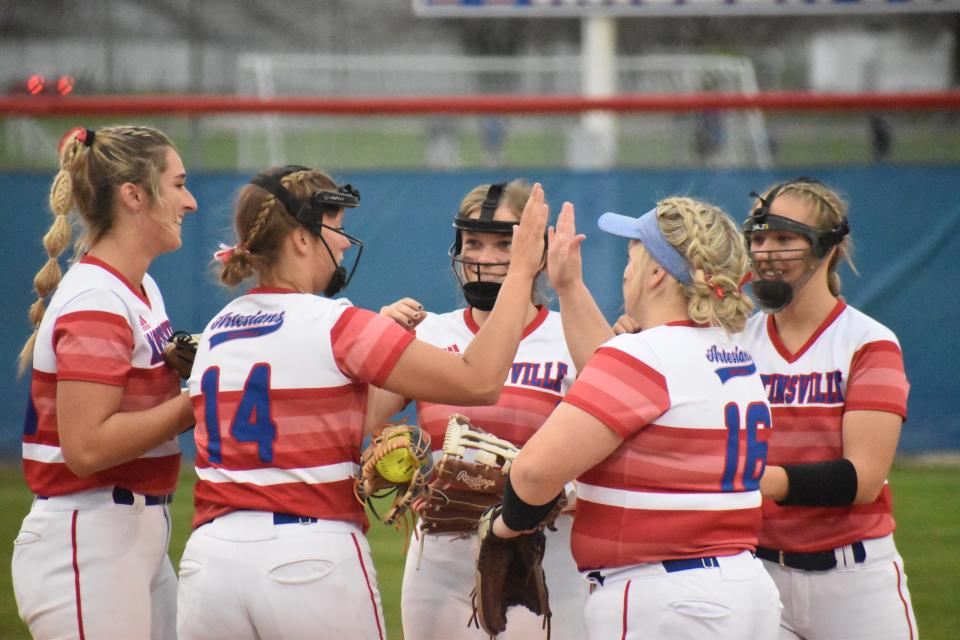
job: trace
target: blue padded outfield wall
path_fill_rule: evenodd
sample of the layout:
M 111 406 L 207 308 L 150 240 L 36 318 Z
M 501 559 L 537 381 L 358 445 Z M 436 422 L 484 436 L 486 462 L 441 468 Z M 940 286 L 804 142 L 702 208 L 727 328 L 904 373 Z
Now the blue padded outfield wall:
M 588 235 L 584 247 L 585 277 L 607 317 L 615 320 L 622 304 L 621 277 L 626 261 L 626 242 L 597 231 L 595 219 L 606 210 L 637 216 L 652 207 L 657 199 L 676 193 L 716 202 L 740 221 L 750 204 L 749 192 L 798 175 L 811 175 L 841 190 L 851 202 L 851 219 L 859 277 L 843 271 L 844 291 L 847 301 L 889 326 L 900 337 L 911 387 L 908 419 L 900 442 L 900 451 L 915 452 L 960 448 L 960 333 L 950 325 L 960 314 L 960 295 L 956 279 L 960 245 L 960 166 L 809 168 L 788 173 L 753 171 L 692 171 L 524 172 L 523 177 L 543 182 L 554 216 L 565 199 L 575 203 L 580 229 Z M 454 235 L 449 224 L 462 195 L 477 184 L 516 176 L 494 171 L 461 172 L 353 172 L 336 176 L 357 186 L 362 192 L 362 208 L 347 213 L 346 229 L 366 242 L 361 264 L 347 295 L 355 304 L 376 310 L 402 296 L 416 297 L 430 310 L 446 311 L 461 303 L 446 253 Z M 46 201 L 52 174 L 1 174 L 4 299 L 0 315 L 4 329 L 0 344 L 6 384 L 0 385 L 0 406 L 4 407 L 0 456 L 16 458 L 28 384 L 15 376 L 15 359 L 30 330 L 25 313 L 33 300 L 32 279 L 45 257 L 40 241 L 51 220 Z M 196 332 L 233 295 L 218 285 L 209 268 L 210 257 L 220 241 L 233 244 L 230 215 L 234 195 L 247 177 L 237 173 L 191 175 L 188 184 L 200 204 L 200 212 L 185 219 L 183 249 L 158 259 L 151 270 L 163 292 L 173 327 Z

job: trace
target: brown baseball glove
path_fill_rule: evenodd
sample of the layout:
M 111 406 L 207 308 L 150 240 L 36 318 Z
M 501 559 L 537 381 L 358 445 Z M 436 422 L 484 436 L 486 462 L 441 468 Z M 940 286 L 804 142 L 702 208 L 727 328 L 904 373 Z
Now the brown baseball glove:
M 476 531 L 481 515 L 490 507 L 502 502 L 506 477 L 512 463 L 519 451 L 513 443 L 485 432 L 473 425 L 468 417 L 460 414 L 451 414 L 445 434 L 442 456 L 436 465 L 433 476 L 425 493 L 415 500 L 412 508 L 420 518 L 420 530 L 426 533 L 457 533 L 467 536 Z M 567 499 L 562 499 L 544 521 L 544 525 L 550 529 L 562 510 L 569 509 Z
M 460 414 L 452 414 L 444 437 L 443 454 L 436 466 L 433 477 L 424 494 L 414 502 L 413 508 L 419 517 L 421 531 L 428 533 L 459 533 L 466 535 L 476 531 L 480 517 L 486 509 L 502 501 L 506 474 L 519 449 L 511 443 L 484 432 L 473 425 L 467 417 Z
M 360 470 L 355 483 L 355 495 L 360 502 L 368 504 L 375 516 L 387 524 L 395 524 L 404 514 L 414 499 L 421 495 L 431 477 L 433 461 L 429 435 L 416 425 L 386 425 L 377 433 L 372 436 L 370 443 L 362 452 Z M 373 500 L 393 495 L 393 501 L 382 517 L 377 513 Z
M 551 611 L 549 605 L 549 596 L 542 564 L 546 542 L 542 527 L 538 527 L 533 533 L 528 533 L 512 538 L 500 538 L 493 533 L 492 524 L 502 510 L 498 505 L 484 512 L 479 525 L 480 550 L 477 559 L 475 588 L 471 595 L 473 607 L 473 616 L 469 622 L 482 627 L 492 638 L 505 631 L 507 624 L 506 611 L 513 606 L 523 606 L 535 614 L 544 617 L 544 625 L 549 639 Z
M 191 374 L 193 364 L 199 343 L 200 335 L 177 331 L 170 338 L 164 348 L 163 355 L 165 362 L 183 379 L 188 379 Z

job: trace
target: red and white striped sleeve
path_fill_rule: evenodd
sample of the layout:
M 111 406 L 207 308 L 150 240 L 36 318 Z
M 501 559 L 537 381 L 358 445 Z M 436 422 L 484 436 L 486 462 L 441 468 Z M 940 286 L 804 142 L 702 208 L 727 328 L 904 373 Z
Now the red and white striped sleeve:
M 68 380 L 100 383 L 115 386 L 124 386 L 132 365 L 134 341 L 133 332 L 122 304 L 108 292 L 92 291 L 78 297 L 63 307 L 54 325 L 52 339 L 56 357 L 58 381 Z
M 334 358 L 339 369 L 346 375 L 354 379 L 381 386 L 390 374 L 405 349 L 416 338 L 391 319 L 364 309 L 349 306 L 343 312 L 331 330 L 331 340 Z
M 907 419 L 907 399 L 910 386 L 905 373 L 902 353 L 898 344 L 889 340 L 879 340 L 866 343 L 853 355 L 847 384 L 844 411 L 871 410 L 893 413 Z
M 662 374 L 646 363 L 608 343 L 597 350 L 590 359 L 563 400 L 583 410 L 599 420 L 616 433 L 626 439 L 666 412 L 671 405 L 666 380 Z

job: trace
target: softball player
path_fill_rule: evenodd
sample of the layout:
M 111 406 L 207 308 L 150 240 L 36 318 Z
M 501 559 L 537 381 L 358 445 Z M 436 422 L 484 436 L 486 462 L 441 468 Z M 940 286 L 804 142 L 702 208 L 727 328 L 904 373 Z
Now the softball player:
M 717 208 L 686 198 L 669 198 L 638 219 L 607 213 L 598 220 L 602 230 L 632 239 L 623 280 L 625 310 L 644 330 L 609 338 L 596 350 L 555 412 L 522 449 L 510 471 L 501 515 L 492 528 L 500 538 L 533 528 L 551 508 L 565 483 L 578 477 L 572 548 L 578 566 L 596 585 L 585 607 L 589 638 L 775 638 L 780 607 L 775 586 L 752 553 L 757 541 L 761 500 L 758 488 L 771 426 L 769 408 L 751 356 L 728 335 L 742 328 L 752 304 L 737 289 L 748 259 L 736 226 Z M 581 321 L 586 336 L 612 335 L 579 276 L 579 244 L 583 237 L 575 235 L 572 206 L 565 205 L 550 243 L 551 277 L 570 322 Z
M 341 263 L 345 250 L 362 244 L 342 231 L 344 209 L 359 206 L 360 194 L 348 185 L 339 187 L 322 172 L 291 166 L 260 173 L 241 191 L 234 217 L 240 244 L 221 253 L 223 282 L 231 286 L 256 273 L 259 285 L 230 303 L 209 322 L 201 339 L 189 385 L 197 422 L 196 517 L 180 568 L 178 633 L 181 638 L 384 638 L 383 619 L 375 573 L 365 537 L 366 518 L 353 493 L 369 382 L 412 398 L 441 402 L 465 399 L 471 403 L 492 402 L 511 362 L 524 327 L 523 314 L 542 251 L 547 212 L 542 190 L 536 185 L 524 220 L 512 238 L 520 257 L 512 262 L 496 308 L 469 350 L 459 357 L 419 341 L 387 318 L 331 298 L 351 280 Z
M 163 363 L 162 350 L 172 332 L 159 289 L 146 271 L 155 256 L 180 248 L 182 217 L 196 210 L 196 202 L 186 187 L 183 163 L 166 135 L 144 127 L 112 127 L 94 131 L 75 128 L 62 141 L 60 168 L 51 188 L 50 205 L 56 219 L 43 241 L 50 258 L 34 280 L 40 297 L 29 313 L 36 328 L 20 355 L 21 370 L 32 364 L 30 394 L 23 436 L 23 469 L 28 486 L 37 496 L 14 543 L 13 584 L 20 615 L 35 638 L 175 638 L 176 579 L 167 552 L 170 529 L 168 507 L 178 475 L 180 454 L 176 436 L 192 423 L 192 410 L 175 373 Z M 84 230 L 77 261 L 61 280 L 57 259 L 70 242 L 70 212 L 77 210 Z M 53 291 L 46 311 L 43 299 Z
M 469 192 L 463 200 L 455 219 L 456 237 L 450 252 L 456 276 L 469 307 L 441 315 L 423 314 L 416 301 L 405 299 L 382 311 L 408 327 L 416 327 L 418 338 L 456 353 L 464 351 L 487 320 L 511 258 L 509 233 L 518 220 L 529 195 L 529 187 L 519 180 L 506 184 L 480 185 Z M 467 408 L 448 403 L 417 402 L 418 424 L 430 434 L 435 451 L 441 448 L 450 413 L 465 413 L 477 427 L 521 447 L 542 424 L 569 389 L 577 373 L 566 346 L 559 314 L 546 309 L 545 279 L 542 271 L 526 308 L 526 327 L 497 405 Z M 405 638 L 488 638 L 480 628 L 466 628 L 472 612 L 470 594 L 474 583 L 477 534 L 423 534 L 422 545 L 415 540 L 409 545 L 404 574 L 401 605 Z M 572 513 L 564 513 L 555 522 L 556 531 L 547 531 L 548 541 L 544 563 L 553 611 L 551 638 L 578 639 L 585 637 L 582 613 L 589 585 L 578 573 L 569 550 Z M 507 631 L 499 638 L 532 638 L 543 634 L 543 619 L 518 606 L 510 611 Z M 379 425 L 403 407 L 407 400 L 395 394 L 376 390 L 367 418 L 371 426 Z
M 762 482 L 764 520 L 757 552 L 779 588 L 784 605 L 781 638 L 847 638 L 910 639 L 918 637 L 903 565 L 892 538 L 894 527 L 890 488 L 885 480 L 893 460 L 906 407 L 909 386 L 897 337 L 887 328 L 840 300 L 839 260 L 849 258 L 847 207 L 835 192 L 815 180 L 802 178 L 768 189 L 744 225 L 754 263 L 754 292 L 765 313 L 751 317 L 741 339 L 756 359 L 777 426 L 770 441 L 769 466 Z

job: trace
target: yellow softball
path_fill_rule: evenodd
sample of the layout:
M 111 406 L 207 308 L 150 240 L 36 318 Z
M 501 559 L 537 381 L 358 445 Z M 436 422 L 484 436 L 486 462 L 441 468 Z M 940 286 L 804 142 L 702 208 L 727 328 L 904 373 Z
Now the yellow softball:
M 408 449 L 400 448 L 389 452 L 382 459 L 375 464 L 376 468 L 382 477 L 391 482 L 398 483 L 408 482 L 413 477 L 415 469 L 418 465 L 418 461 Z

